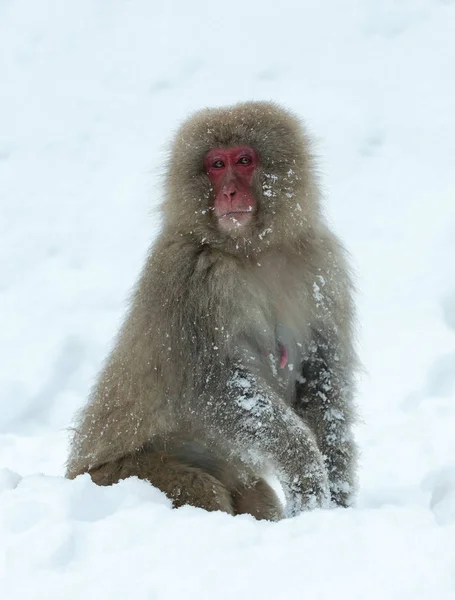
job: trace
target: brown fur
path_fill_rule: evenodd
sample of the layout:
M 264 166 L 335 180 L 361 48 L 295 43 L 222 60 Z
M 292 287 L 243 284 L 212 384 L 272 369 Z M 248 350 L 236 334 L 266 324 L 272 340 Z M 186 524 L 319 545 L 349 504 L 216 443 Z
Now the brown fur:
M 332 501 L 345 507 L 353 500 L 356 454 L 351 432 L 354 415 L 352 403 L 355 356 L 352 344 L 353 311 L 350 280 L 341 245 L 327 227 L 320 210 L 320 199 L 307 137 L 297 118 L 272 103 L 250 102 L 227 108 L 202 110 L 191 118 L 177 132 L 169 160 L 163 205 L 164 227 L 153 245 L 136 288 L 129 314 L 77 424 L 68 465 L 69 478 L 88 471 L 96 483 L 110 484 L 133 474 L 145 478 L 168 494 L 176 506 L 185 503 L 234 514 L 248 512 L 259 518 L 275 519 Z M 213 147 L 231 147 L 243 144 L 256 148 L 260 163 L 251 185 L 258 206 L 253 225 L 226 233 L 219 230 L 213 211 L 213 191 L 203 167 L 204 154 Z M 270 472 L 278 477 L 287 499 L 284 511 L 266 480 Z M 279 369 L 278 342 L 287 346 L 289 366 Z

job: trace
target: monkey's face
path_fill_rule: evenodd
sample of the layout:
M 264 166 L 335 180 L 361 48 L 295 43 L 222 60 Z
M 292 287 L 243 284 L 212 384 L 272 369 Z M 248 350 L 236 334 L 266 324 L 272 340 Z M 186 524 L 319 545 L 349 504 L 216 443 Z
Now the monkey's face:
M 213 216 L 220 229 L 229 232 L 252 225 L 257 209 L 257 204 L 252 187 L 252 181 L 258 166 L 258 156 L 255 150 L 248 146 L 238 146 L 231 148 L 214 148 L 207 153 L 204 160 L 205 169 L 214 191 Z
M 274 245 L 281 245 L 296 237 L 303 237 L 318 216 L 319 206 L 318 194 L 313 182 L 312 161 L 306 136 L 299 122 L 290 114 L 271 103 L 253 103 L 218 109 L 204 109 L 185 122 L 177 133 L 169 159 L 166 190 L 166 200 L 163 206 L 167 226 L 182 236 L 190 236 L 201 244 L 219 248 L 226 252 L 256 254 Z

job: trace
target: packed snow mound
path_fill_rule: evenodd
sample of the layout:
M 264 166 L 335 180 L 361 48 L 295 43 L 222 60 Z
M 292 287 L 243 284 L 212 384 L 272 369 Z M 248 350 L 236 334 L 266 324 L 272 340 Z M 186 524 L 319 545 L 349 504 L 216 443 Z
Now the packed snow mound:
M 381 600 L 385 598 L 453 598 L 453 529 L 439 527 L 430 511 L 423 507 L 383 505 L 379 508 L 348 510 L 320 510 L 278 523 L 258 522 L 246 515 L 233 518 L 222 513 L 210 513 L 191 507 L 173 510 L 163 493 L 134 478 L 108 488 L 96 487 L 85 474 L 72 482 L 59 477 L 30 476 L 23 479 L 10 473 L 10 486 L 0 493 L 1 535 L 9 539 L 4 562 L 6 576 L 2 583 L 5 598 L 113 598 L 221 598 L 327 598 L 336 590 L 341 598 Z
M 448 0 L 332 0 L 325 2 L 252 0 L 232 9 L 203 0 L 79 2 L 2 0 L 0 14 L 0 597 L 9 600 L 108 598 L 166 599 L 261 598 L 442 600 L 455 598 L 455 172 L 455 81 L 450 75 L 455 63 L 455 2 Z M 146 483 L 132 478 L 107 489 L 94 486 L 86 475 L 69 482 L 63 477 L 70 429 L 75 411 L 82 406 L 117 330 L 149 244 L 158 230 L 163 166 L 172 133 L 191 110 L 253 99 L 278 101 L 303 117 L 313 137 L 330 221 L 350 251 L 357 276 L 359 315 L 359 352 L 365 370 L 357 395 L 361 420 L 356 432 L 361 451 L 360 490 L 356 509 L 319 510 L 277 523 L 256 522 L 249 516 L 232 517 L 188 507 L 173 510 L 166 496 Z

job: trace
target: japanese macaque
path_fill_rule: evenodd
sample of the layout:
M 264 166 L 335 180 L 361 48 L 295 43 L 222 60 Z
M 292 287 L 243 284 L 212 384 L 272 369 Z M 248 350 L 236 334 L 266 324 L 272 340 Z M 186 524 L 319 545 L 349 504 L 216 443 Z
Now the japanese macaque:
M 343 248 L 324 222 L 308 137 L 297 117 L 271 102 L 247 102 L 232 107 L 201 110 L 184 123 L 176 134 L 168 162 L 164 191 L 162 231 L 154 242 L 134 292 L 129 313 L 75 428 L 67 474 L 71 479 L 87 471 L 95 483 L 107 486 L 130 476 L 141 477 L 160 489 L 178 506 L 186 504 L 232 514 L 249 513 L 260 519 L 276 520 L 315 507 L 351 505 L 355 490 L 356 450 L 352 435 L 354 418 L 353 397 L 356 362 L 353 340 L 352 287 Z

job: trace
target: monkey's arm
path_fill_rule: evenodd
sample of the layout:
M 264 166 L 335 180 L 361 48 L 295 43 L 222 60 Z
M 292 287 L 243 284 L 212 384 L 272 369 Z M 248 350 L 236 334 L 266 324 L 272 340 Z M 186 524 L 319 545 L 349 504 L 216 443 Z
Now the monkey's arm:
M 351 506 L 355 489 L 355 479 L 356 447 L 353 439 L 352 428 L 355 416 L 352 404 L 353 386 L 348 360 L 345 366 L 343 356 L 336 351 L 336 342 L 316 336 L 310 346 L 308 354 L 301 366 L 301 375 L 297 384 L 297 388 L 295 409 L 315 434 L 319 448 L 325 459 L 329 480 L 331 499 L 337 506 Z
M 236 456 L 260 476 L 271 472 L 277 477 L 283 488 L 287 502 L 285 511 L 288 516 L 293 516 L 303 510 L 325 505 L 329 499 L 327 474 L 323 458 L 317 446 L 314 436 L 308 427 L 282 399 L 262 382 L 259 384 L 255 376 L 242 370 L 233 369 L 227 381 L 227 389 L 223 400 L 219 399 L 209 410 L 210 419 L 214 419 L 215 425 L 209 429 L 217 434 L 218 439 L 229 441 L 233 459 Z M 305 467 L 302 471 L 302 463 Z

